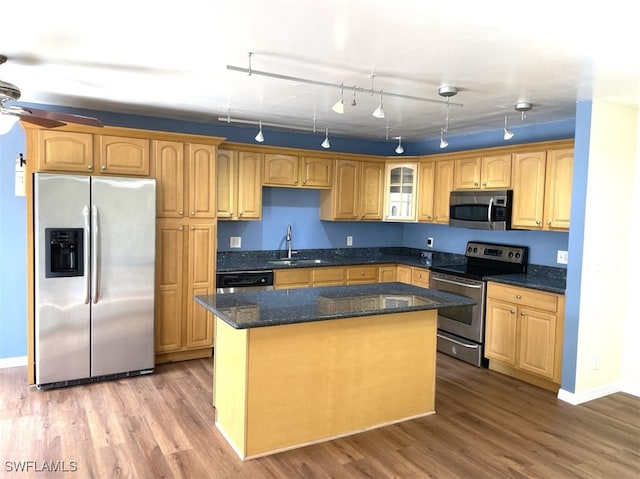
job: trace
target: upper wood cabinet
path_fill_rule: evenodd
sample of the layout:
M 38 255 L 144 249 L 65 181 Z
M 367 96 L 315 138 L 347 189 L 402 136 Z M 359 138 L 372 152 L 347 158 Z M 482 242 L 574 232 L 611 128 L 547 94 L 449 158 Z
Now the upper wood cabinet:
M 435 162 L 434 198 L 433 203 L 434 207 L 432 223 L 448 224 L 449 220 L 449 209 L 450 193 L 453 189 L 454 177 L 454 160 L 441 160 Z
M 367 220 L 382 220 L 383 215 L 384 187 L 384 163 L 365 162 L 348 160 L 337 160 L 335 166 L 333 189 L 321 192 L 320 218 L 324 220 L 348 220 L 352 221 Z
M 150 168 L 150 140 L 141 138 L 131 138 L 115 136 L 99 135 L 96 137 L 97 143 L 97 156 L 99 160 L 101 173 L 108 174 L 130 176 L 148 176 Z
M 42 171 L 95 174 L 108 174 L 128 176 L 150 176 L 150 141 L 146 139 L 121 136 L 103 135 L 68 131 L 46 130 L 38 130 L 37 134 L 37 171 Z
M 215 218 L 215 199 L 214 188 L 216 147 L 212 145 L 185 143 L 170 141 L 158 140 L 153 142 L 153 153 L 155 165 L 157 184 L 157 216 L 169 218 L 173 217 L 179 218 L 183 217 L 209 219 Z
M 418 171 L 417 200 L 417 219 L 421 222 L 429 222 L 433 221 L 434 215 L 434 194 L 435 172 L 435 161 L 424 161 L 419 163 Z
M 263 185 L 268 186 L 300 187 L 313 188 L 330 188 L 332 184 L 333 162 L 332 158 L 324 158 L 279 154 L 266 153 L 264 156 L 264 172 Z
M 571 196 L 574 152 L 573 148 L 561 148 L 518 153 L 514 154 L 513 173 L 513 195 L 512 228 L 542 230 L 569 230 L 570 219 Z
M 391 221 L 414 221 L 417 219 L 416 206 L 417 193 L 418 163 L 412 163 L 401 164 L 393 163 L 389 163 L 386 165 L 385 186 L 385 212 L 384 219 Z
M 511 184 L 512 164 L 512 154 L 499 154 L 497 155 L 480 156 L 460 159 L 455 160 L 455 166 L 454 187 L 456 190 L 465 189 L 487 189 L 510 188 Z
M 261 220 L 262 206 L 262 157 L 260 153 L 218 149 L 217 157 L 216 194 L 217 200 L 217 216 L 219 220 Z

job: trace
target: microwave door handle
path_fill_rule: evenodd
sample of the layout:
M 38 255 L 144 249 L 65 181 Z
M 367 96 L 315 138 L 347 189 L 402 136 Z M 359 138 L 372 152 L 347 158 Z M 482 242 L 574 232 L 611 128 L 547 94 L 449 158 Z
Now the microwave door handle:
M 90 217 L 89 206 L 85 205 L 82 211 L 84 222 L 83 256 L 84 260 L 85 289 L 84 300 L 84 304 L 89 304 L 90 300 L 91 276 L 89 267 L 90 257 L 90 248 L 89 244 L 90 232 Z
M 489 224 L 491 228 L 493 228 L 492 221 L 492 214 L 493 202 L 493 198 L 490 198 L 489 200 L 488 211 L 488 215 L 487 219 Z

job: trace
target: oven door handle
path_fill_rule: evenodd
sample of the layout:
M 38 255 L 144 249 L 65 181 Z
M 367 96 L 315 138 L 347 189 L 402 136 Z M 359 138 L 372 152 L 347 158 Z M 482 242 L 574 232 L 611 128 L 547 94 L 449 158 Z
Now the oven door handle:
M 471 349 L 478 349 L 480 345 L 474 344 L 467 344 L 456 340 L 448 336 L 437 334 L 437 337 L 444 339 L 445 339 L 463 347 Z
M 432 274 L 431 278 L 432 280 L 447 283 L 458 286 L 469 288 L 477 289 L 481 289 L 483 286 L 483 284 L 473 284 L 461 283 L 449 280 L 439 278 L 435 277 Z

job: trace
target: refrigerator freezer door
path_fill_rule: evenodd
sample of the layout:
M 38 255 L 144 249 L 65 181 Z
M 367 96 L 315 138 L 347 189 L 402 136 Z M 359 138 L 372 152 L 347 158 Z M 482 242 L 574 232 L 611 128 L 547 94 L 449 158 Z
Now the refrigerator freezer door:
M 52 245 L 46 243 L 45 229 L 79 228 L 86 233 L 82 237 L 84 252 L 89 252 L 88 237 L 83 210 L 87 211 L 90 202 L 89 177 L 45 174 L 34 174 L 35 289 L 35 360 L 36 384 L 44 384 L 90 377 L 90 306 L 87 300 L 90 273 L 88 264 L 84 264 L 83 276 L 46 277 L 46 270 L 47 250 Z
M 91 376 L 100 376 L 154 368 L 154 310 L 155 224 L 155 179 L 141 179 L 93 177 L 91 190 L 92 200 L 92 263 L 95 269 L 92 284 Z

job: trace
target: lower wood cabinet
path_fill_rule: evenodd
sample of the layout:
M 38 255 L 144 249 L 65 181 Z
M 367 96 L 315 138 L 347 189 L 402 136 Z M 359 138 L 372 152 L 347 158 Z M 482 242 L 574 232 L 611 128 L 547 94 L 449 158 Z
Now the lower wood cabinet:
M 211 356 L 213 344 L 213 316 L 193 300 L 194 296 L 211 294 L 215 292 L 216 232 L 215 225 L 209 222 L 184 221 L 169 219 L 157 219 L 156 283 L 155 342 L 157 363 Z
M 485 347 L 485 355 L 490 361 L 490 368 L 557 392 L 561 379 L 561 366 L 565 300 L 564 295 L 501 284 L 488 281 L 487 292 Z

